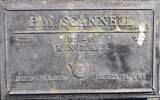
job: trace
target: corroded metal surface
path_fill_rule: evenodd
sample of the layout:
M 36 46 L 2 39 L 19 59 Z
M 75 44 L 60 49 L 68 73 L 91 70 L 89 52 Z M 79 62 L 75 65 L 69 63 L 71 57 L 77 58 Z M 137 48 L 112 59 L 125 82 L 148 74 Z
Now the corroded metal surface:
M 12 93 L 16 92 L 21 93 L 22 90 L 25 94 L 28 91 L 32 93 L 32 91 L 41 91 L 50 93 L 76 92 L 125 92 L 120 89 L 132 89 L 134 92 L 139 89 L 151 91 L 152 87 L 152 78 L 153 44 L 153 10 L 100 10 L 69 10 L 56 11 L 58 10 L 50 11 L 12 11 L 6 12 L 6 27 L 7 57 L 9 70 L 8 75 L 9 73 L 8 83 L 9 89 Z

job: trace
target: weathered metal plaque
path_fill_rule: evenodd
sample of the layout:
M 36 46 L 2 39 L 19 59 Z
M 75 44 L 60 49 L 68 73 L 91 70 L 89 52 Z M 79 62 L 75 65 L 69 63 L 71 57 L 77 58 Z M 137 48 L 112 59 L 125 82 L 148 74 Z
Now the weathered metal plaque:
M 85 9 L 87 10 L 79 9 L 68 10 L 62 9 L 64 10 L 24 11 L 5 11 L 5 40 L 6 49 L 7 87 L 10 94 L 28 94 L 63 93 L 108 93 L 131 92 L 152 92 L 153 84 L 153 40 L 154 36 L 153 31 L 153 19 L 154 15 L 152 10 L 135 10 L 127 9 L 123 10 L 121 9 L 117 10 L 97 9 Z

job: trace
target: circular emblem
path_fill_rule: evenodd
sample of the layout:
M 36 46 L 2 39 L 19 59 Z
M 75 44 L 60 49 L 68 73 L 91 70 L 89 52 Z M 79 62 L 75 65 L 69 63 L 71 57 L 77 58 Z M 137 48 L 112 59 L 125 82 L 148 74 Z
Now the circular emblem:
M 88 73 L 89 69 L 89 66 L 87 64 L 81 63 L 78 63 L 74 64 L 69 64 L 69 65 L 71 68 L 73 75 L 79 78 L 85 77 Z

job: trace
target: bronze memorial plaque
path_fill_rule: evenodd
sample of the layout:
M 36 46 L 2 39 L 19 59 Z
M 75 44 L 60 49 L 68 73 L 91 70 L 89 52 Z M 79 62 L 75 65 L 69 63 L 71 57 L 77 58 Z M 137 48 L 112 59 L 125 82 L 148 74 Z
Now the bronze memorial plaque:
M 153 21 L 154 15 L 153 10 L 133 9 L 69 9 L 58 10 L 31 10 L 5 11 L 5 38 L 6 54 L 7 86 L 7 91 L 11 94 L 39 94 L 70 93 L 105 93 L 138 92 L 153 92 L 153 45 L 154 47 Z

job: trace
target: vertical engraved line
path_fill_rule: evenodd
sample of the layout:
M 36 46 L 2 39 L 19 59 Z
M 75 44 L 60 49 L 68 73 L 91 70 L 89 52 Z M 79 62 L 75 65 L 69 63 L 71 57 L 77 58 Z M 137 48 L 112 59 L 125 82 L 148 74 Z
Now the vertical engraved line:
M 152 82 L 153 92 L 155 93 L 157 90 L 157 71 L 156 62 L 157 64 L 155 57 L 156 56 L 155 53 L 155 39 L 156 39 L 154 31 L 155 27 L 154 26 L 154 10 L 152 10 L 153 14 L 153 21 L 152 34 L 153 35 L 152 38 L 153 36 L 152 41 L 152 59 L 153 57 L 152 64 Z
M 7 11 L 5 11 L 5 16 L 4 14 L 5 17 L 4 22 L 5 26 L 5 30 L 4 34 L 5 42 L 4 41 L 5 45 L 5 68 L 6 82 L 7 84 L 6 85 L 7 93 L 11 92 L 10 91 L 10 84 L 9 81 L 10 83 L 10 79 L 9 75 L 10 77 L 9 68 L 9 63 L 8 59 L 9 61 L 8 56 L 8 41 L 7 36 L 8 38 L 7 26 L 7 22 L 6 18 L 7 16 L 6 15 Z
M 152 43 L 153 41 L 152 46 L 152 59 L 153 57 L 152 62 L 152 84 L 153 92 L 155 91 L 155 87 L 154 83 L 155 85 L 154 81 L 155 77 L 154 79 L 154 38 L 155 40 L 154 33 L 154 10 L 153 12 L 153 20 L 152 25 L 153 23 L 152 27 L 153 25 L 152 33 L 153 37 L 152 35 Z

